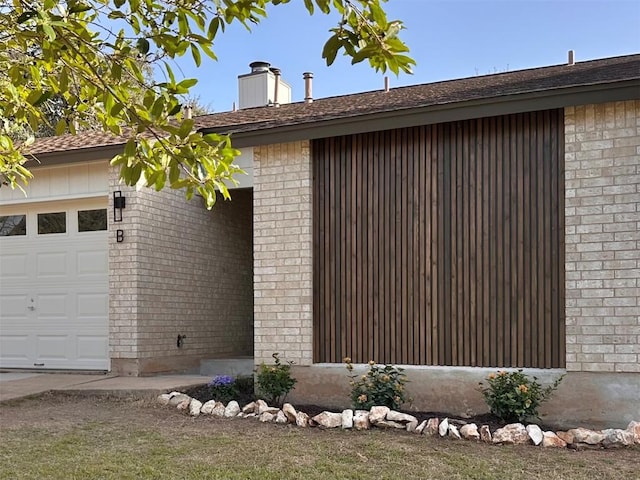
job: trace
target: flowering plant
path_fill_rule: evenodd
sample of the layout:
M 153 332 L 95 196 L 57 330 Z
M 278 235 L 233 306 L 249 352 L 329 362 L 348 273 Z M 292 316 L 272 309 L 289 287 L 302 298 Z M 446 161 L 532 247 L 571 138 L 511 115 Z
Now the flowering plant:
M 351 398 L 354 408 L 368 410 L 374 406 L 386 406 L 397 411 L 405 403 L 409 400 L 406 396 L 405 384 L 407 383 L 406 375 L 401 368 L 395 367 L 391 365 L 378 365 L 372 360 L 368 362 L 369 369 L 366 374 L 359 376 L 353 373 L 353 366 L 349 357 L 344 359 L 346 365 L 346 369 L 350 372 Z
M 256 378 L 258 389 L 261 394 L 265 396 L 267 401 L 277 405 L 281 405 L 289 392 L 293 389 L 297 380 L 291 376 L 291 369 L 292 361 L 282 363 L 277 352 L 271 355 L 275 361 L 274 365 L 267 365 L 263 362 L 260 366 L 257 373 Z
M 236 385 L 236 381 L 232 376 L 226 375 L 216 375 L 208 384 L 212 397 L 221 402 L 225 403 L 236 398 L 238 394 L 238 389 Z
M 482 394 L 492 414 L 507 422 L 523 421 L 528 417 L 538 417 L 538 409 L 543 402 L 547 400 L 556 389 L 564 376 L 559 377 L 553 384 L 544 388 L 537 381 L 535 375 L 532 380 L 520 370 L 512 372 L 500 371 L 491 374 L 487 377 L 488 387 L 481 382 L 479 390 Z

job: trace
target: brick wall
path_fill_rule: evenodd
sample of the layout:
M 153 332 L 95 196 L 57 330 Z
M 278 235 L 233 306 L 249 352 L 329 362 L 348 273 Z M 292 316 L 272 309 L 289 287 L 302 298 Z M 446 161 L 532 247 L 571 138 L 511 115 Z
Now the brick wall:
M 640 372 L 640 100 L 565 108 L 566 218 L 566 309 L 567 371 Z
M 294 361 L 298 365 L 310 365 L 312 361 L 312 234 L 311 167 L 308 142 L 296 142 L 286 144 L 265 146 L 254 149 L 254 358 L 256 365 L 263 361 L 272 363 L 271 353 L 279 352 L 282 359 Z
M 252 196 L 250 190 L 234 190 L 232 202 L 219 201 L 212 211 L 207 211 L 198 197 L 187 203 L 183 192 L 166 189 L 161 192 L 145 189 L 138 191 L 118 185 L 116 172 L 111 173 L 111 190 L 123 189 L 127 203 L 121 223 L 109 222 L 110 298 L 110 327 L 112 370 L 133 374 L 178 370 L 197 367 L 200 358 L 221 358 L 233 356 L 250 356 L 253 350 L 252 243 Z M 124 242 L 116 243 L 116 228 L 124 231 Z M 182 349 L 176 346 L 177 334 L 186 335 Z

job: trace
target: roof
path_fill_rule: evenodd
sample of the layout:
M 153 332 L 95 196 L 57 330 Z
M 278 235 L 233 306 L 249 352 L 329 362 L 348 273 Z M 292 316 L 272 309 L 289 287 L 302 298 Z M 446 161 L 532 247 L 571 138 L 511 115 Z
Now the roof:
M 577 87 L 616 84 L 633 80 L 640 80 L 640 54 L 580 62 L 573 65 L 559 65 L 410 86 L 393 88 L 386 92 L 382 90 L 318 99 L 310 103 L 299 102 L 273 107 L 261 107 L 213 114 L 195 117 L 197 128 L 222 133 L 237 133 L 270 130 L 293 125 L 312 125 L 320 122 L 348 118 L 356 120 L 380 113 L 410 111 L 423 107 L 454 105 L 477 100 L 501 99 L 539 92 L 563 91 Z M 37 140 L 32 149 L 32 153 L 38 154 L 117 145 L 125 143 L 126 139 L 99 132 L 84 132 L 79 136 L 66 135 Z M 636 96 L 640 99 L 640 88 Z

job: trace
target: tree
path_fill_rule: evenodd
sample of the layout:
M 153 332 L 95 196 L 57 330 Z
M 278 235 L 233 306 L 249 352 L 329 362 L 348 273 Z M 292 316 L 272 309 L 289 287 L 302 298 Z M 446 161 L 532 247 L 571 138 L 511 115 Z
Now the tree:
M 172 188 L 184 188 L 188 199 L 197 191 L 211 208 L 218 192 L 228 199 L 227 185 L 240 170 L 232 162 L 239 152 L 232 148 L 229 137 L 211 133 L 205 135 L 194 130 L 194 121 L 181 114 L 181 100 L 198 80 L 176 78 L 170 66 L 173 59 L 189 54 L 198 67 L 204 55 L 214 60 L 213 41 L 231 23 L 238 22 L 249 29 L 265 17 L 267 5 L 287 4 L 290 0 L 10 0 L 0 11 L 0 117 L 14 128 L 28 127 L 35 132 L 44 125 L 61 134 L 88 127 L 94 122 L 105 132 L 126 136 L 127 140 L 122 153 L 113 158 L 112 164 L 119 167 L 121 177 L 126 184 L 135 185 L 142 177 L 146 185 L 160 190 L 167 184 Z M 339 19 L 321 53 L 329 66 L 341 51 L 352 58 L 352 63 L 366 61 L 378 71 L 409 72 L 414 61 L 406 55 L 408 48 L 397 36 L 402 27 L 402 22 L 388 20 L 379 0 L 303 0 L 310 15 L 317 10 L 325 14 L 337 12 Z M 18 189 L 32 177 L 26 165 L 31 138 L 24 142 L 15 142 L 6 130 L 0 130 L 0 183 Z M 57 98 L 59 108 L 54 125 L 41 106 Z M 165 78 L 161 81 L 145 79 L 144 70 L 152 65 L 161 68 Z

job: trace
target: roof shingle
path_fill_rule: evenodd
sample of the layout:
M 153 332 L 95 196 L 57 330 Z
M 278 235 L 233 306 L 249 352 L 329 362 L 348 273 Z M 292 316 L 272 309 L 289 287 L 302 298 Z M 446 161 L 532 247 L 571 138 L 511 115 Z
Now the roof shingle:
M 196 117 L 197 128 L 227 133 L 248 132 L 296 124 L 310 124 L 321 121 L 439 105 L 443 105 L 482 99 L 487 99 L 574 87 L 612 83 L 640 79 L 640 54 L 575 63 L 575 65 L 561 65 L 538 68 L 395 88 L 386 92 L 382 90 L 318 99 L 310 103 L 299 102 L 273 107 L 260 107 L 235 111 L 217 113 Z M 38 154 L 123 144 L 127 139 L 98 132 L 84 132 L 78 136 L 66 135 L 37 140 L 32 149 L 32 153 Z

